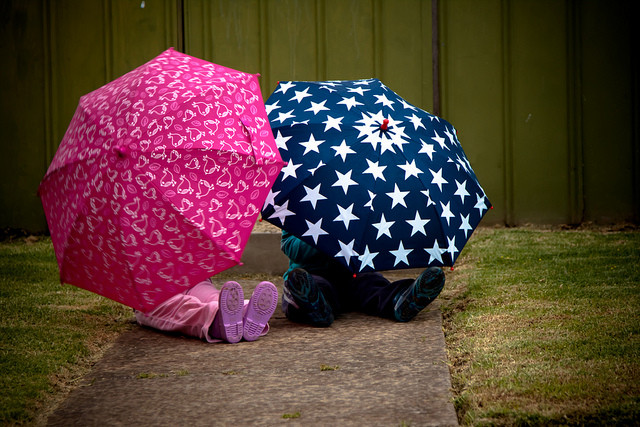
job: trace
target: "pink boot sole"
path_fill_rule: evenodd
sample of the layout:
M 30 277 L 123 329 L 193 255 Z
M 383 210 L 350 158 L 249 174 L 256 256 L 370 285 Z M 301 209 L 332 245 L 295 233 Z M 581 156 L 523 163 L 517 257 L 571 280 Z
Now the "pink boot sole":
M 244 302 L 244 296 L 242 287 L 237 282 L 227 282 L 221 288 L 219 300 L 219 319 L 221 323 L 219 327 L 220 338 L 230 343 L 237 343 L 242 339 L 243 331 L 243 317 L 242 317 Z
M 260 283 L 255 289 L 249 303 L 244 319 L 243 337 L 247 341 L 254 341 L 262 334 L 269 320 L 273 314 L 278 304 L 278 295 L 277 288 L 272 283 L 264 281 Z

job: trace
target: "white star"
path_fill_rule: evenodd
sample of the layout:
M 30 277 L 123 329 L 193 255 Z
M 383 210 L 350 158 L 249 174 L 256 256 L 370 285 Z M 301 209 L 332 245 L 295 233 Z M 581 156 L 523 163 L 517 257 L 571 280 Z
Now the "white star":
M 283 205 L 279 206 L 274 206 L 274 211 L 269 218 L 269 219 L 278 218 L 281 224 L 284 225 L 285 220 L 287 216 L 295 215 L 294 213 L 288 210 L 288 200 L 286 200 Z
M 459 229 L 464 231 L 465 235 L 465 238 L 468 238 L 468 232 L 472 230 L 472 227 L 470 226 L 469 219 L 469 214 L 465 216 L 464 217 L 461 213 L 460 216 L 462 223 Z
M 427 207 L 431 205 L 435 205 L 435 204 L 431 198 L 430 195 L 430 190 L 422 190 L 421 193 L 426 196 L 428 200 L 427 203 Z
M 435 151 L 433 144 L 428 144 L 424 141 L 421 138 L 421 148 L 419 152 L 419 154 L 421 153 L 425 153 L 429 156 L 430 160 L 433 160 L 432 156 Z
M 407 160 L 406 165 L 399 165 L 397 166 L 405 171 L 405 180 L 406 180 L 411 176 L 415 176 L 417 179 L 419 173 L 422 173 L 422 170 L 416 167 L 415 160 L 412 160 L 410 164 Z
M 383 181 L 386 181 L 383 172 L 386 168 L 386 166 L 379 166 L 378 162 L 373 162 L 368 159 L 366 159 L 367 162 L 369 166 L 366 170 L 363 171 L 363 173 L 367 173 L 371 174 L 374 178 L 374 180 L 379 178 Z
M 281 108 L 278 104 L 279 102 L 279 100 L 272 104 L 265 104 L 265 109 L 268 115 L 270 115 L 273 110 Z
M 294 164 L 293 161 L 289 161 L 286 166 L 282 168 L 281 172 L 283 176 L 282 177 L 282 181 L 283 181 L 288 177 L 292 177 L 297 178 L 296 170 L 301 166 L 303 165 L 301 164 Z
M 275 197 L 281 192 L 279 191 L 274 192 L 272 191 L 274 190 L 270 189 L 265 200 L 264 206 L 265 208 L 270 205 L 275 205 Z
M 278 114 L 278 118 L 274 119 L 274 121 L 277 120 L 279 120 L 281 124 L 286 120 L 295 116 L 292 114 L 294 110 L 293 109 L 286 113 L 279 112 Z
M 448 238 L 447 237 L 448 243 L 448 247 L 445 252 L 449 252 L 452 260 L 452 265 L 455 258 L 455 253 L 459 252 L 459 251 L 455 245 L 455 235 L 452 239 Z
M 426 129 L 422 122 L 422 121 L 419 117 L 414 114 L 413 113 L 411 117 L 407 116 L 405 117 L 410 120 L 414 126 L 414 130 L 416 130 L 420 127 L 424 128 Z
M 460 196 L 462 204 L 463 203 L 464 205 L 464 199 L 465 197 L 470 195 L 466 189 L 466 180 L 461 183 L 460 183 L 456 180 L 455 179 L 456 186 L 457 184 L 457 189 L 454 195 L 456 195 Z
M 394 110 L 393 105 L 393 101 L 389 100 L 384 94 L 382 95 L 374 95 L 378 100 L 374 103 L 377 104 L 382 103 L 384 107 L 385 105 L 393 110 Z
M 415 111 L 417 111 L 417 108 L 414 106 L 410 104 L 403 99 L 400 100 L 405 110 L 406 109 L 411 109 Z
M 293 137 L 290 136 L 286 137 L 284 137 L 280 131 L 279 129 L 276 137 L 275 140 L 278 149 L 284 150 L 288 150 L 286 142 Z
M 371 224 L 378 230 L 378 232 L 376 238 L 377 241 L 383 234 L 391 238 L 390 227 L 396 222 L 394 221 L 386 221 L 384 214 L 384 212 L 381 216 L 381 218 L 380 222 Z
M 435 137 L 432 137 L 432 139 L 438 143 L 441 147 L 443 149 L 447 148 L 445 142 L 445 138 L 439 136 L 439 134 L 434 130 Z
M 324 200 L 327 198 L 320 194 L 320 190 L 321 184 L 319 184 L 314 188 L 312 189 L 306 186 L 303 186 L 307 194 L 301 199 L 301 203 L 305 201 L 310 202 L 314 210 L 316 207 L 316 205 L 319 200 Z
M 447 137 L 450 141 L 453 146 L 455 143 L 455 138 L 454 134 L 452 134 L 446 127 L 444 132 Z
M 474 208 L 477 208 L 479 211 L 480 216 L 482 216 L 482 214 L 483 210 L 487 210 L 487 207 L 485 203 L 485 196 L 481 196 L 480 194 L 477 194 L 477 202 Z
M 292 101 L 295 99 L 299 104 L 304 98 L 308 97 L 310 97 L 313 95 L 308 93 L 309 87 L 308 87 L 301 91 L 295 91 L 295 95 L 288 101 Z
M 313 176 L 318 169 L 325 165 L 323 161 L 321 160 L 320 160 L 316 167 L 308 169 L 308 172 Z
M 321 228 L 322 224 L 322 217 L 315 224 L 305 219 L 308 229 L 302 236 L 311 236 L 316 244 L 318 243 L 318 237 L 321 235 L 327 235 L 328 233 Z
M 357 93 L 362 96 L 364 96 L 364 91 L 369 91 L 369 89 L 364 89 L 361 87 L 357 87 L 359 88 L 348 88 L 346 89 L 350 92 Z
M 431 220 L 429 219 L 425 219 L 421 218 L 418 211 L 416 211 L 415 218 L 412 220 L 407 220 L 406 222 L 410 225 L 412 226 L 411 236 L 412 236 L 416 233 L 421 233 L 426 236 L 425 225 Z
M 437 184 L 441 192 L 442 190 L 442 184 L 448 184 L 448 180 L 447 182 L 442 176 L 442 168 L 437 172 L 432 171 L 434 170 L 429 169 L 433 176 L 432 184 Z
M 339 205 L 337 206 L 339 211 L 339 215 L 334 219 L 334 222 L 342 221 L 346 229 L 348 229 L 349 225 L 352 220 L 359 220 L 359 218 L 355 216 L 352 212 L 354 204 L 351 204 L 347 209 L 343 208 Z
M 325 126 L 324 132 L 326 132 L 330 129 L 335 129 L 340 132 L 341 130 L 340 125 L 342 124 L 341 122 L 344 117 L 333 118 L 332 116 L 327 115 L 327 120 L 323 122 Z
M 447 202 L 446 206 L 443 202 L 440 202 L 441 206 L 443 210 L 441 217 L 446 219 L 447 223 L 447 225 L 450 225 L 450 218 L 454 217 L 455 215 L 451 212 L 450 207 L 450 202 Z
M 444 251 L 443 249 L 439 248 L 439 246 L 437 241 L 438 240 L 434 241 L 434 246 L 431 248 L 425 248 L 426 252 L 429 253 L 430 257 L 429 262 L 430 263 L 435 260 L 439 261 L 443 265 L 443 261 L 441 256 Z
M 342 187 L 345 194 L 346 196 L 349 186 L 353 185 L 357 185 L 359 184 L 351 179 L 352 170 L 350 170 L 345 174 L 340 173 L 342 172 L 336 171 L 337 178 L 338 177 L 337 181 L 332 185 L 333 187 L 340 186 Z
M 351 257 L 358 256 L 358 254 L 353 250 L 353 246 L 355 242 L 355 239 L 348 244 L 344 244 L 340 239 L 338 242 L 341 248 L 341 250 L 335 255 L 336 259 L 338 257 L 344 257 L 345 259 L 346 264 L 349 265 Z
M 368 207 L 372 209 L 370 210 L 374 210 L 373 207 L 373 201 L 376 196 L 376 194 L 369 190 L 367 190 L 369 195 L 370 199 L 364 206 L 364 207 Z
M 314 113 L 314 117 L 319 112 L 323 110 L 329 110 L 329 108 L 325 107 L 326 100 L 325 100 L 320 103 L 318 103 L 311 101 L 311 107 L 305 110 L 306 111 L 311 111 Z
M 374 253 L 369 252 L 369 250 L 368 246 L 365 246 L 365 250 L 363 254 L 357 257 L 361 263 L 360 270 L 361 272 L 365 267 L 369 266 L 373 269 L 375 269 L 373 262 L 373 259 L 377 256 L 379 252 L 372 252 Z
M 287 82 L 280 82 L 280 87 L 274 92 L 281 92 L 284 94 L 291 88 L 295 86 L 296 85 L 292 82 L 291 81 Z
M 304 142 L 300 142 L 300 145 L 304 146 L 305 148 L 303 155 L 306 155 L 308 152 L 313 151 L 317 153 L 319 153 L 319 148 L 318 150 L 319 145 L 326 141 L 322 140 L 319 141 L 315 140 L 313 133 L 311 133 L 309 140 Z
M 393 198 L 392 199 L 392 204 L 391 208 L 393 209 L 397 204 L 400 204 L 406 208 L 407 207 L 405 203 L 404 199 L 409 192 L 410 191 L 400 191 L 397 184 L 395 184 L 394 192 L 386 193 L 389 197 Z
M 337 104 L 344 104 L 349 112 L 352 107 L 354 107 L 358 105 L 365 105 L 355 100 L 355 96 L 350 98 L 343 97 L 342 101 L 337 102 Z
M 342 158 L 343 162 L 346 161 L 346 156 L 349 154 L 355 154 L 355 151 L 354 151 L 347 145 L 345 140 L 343 140 L 341 144 L 342 145 L 330 147 L 336 151 L 336 155 L 340 155 Z
M 389 252 L 395 256 L 394 268 L 399 262 L 402 262 L 408 265 L 408 261 L 407 257 L 412 250 L 413 249 L 405 249 L 403 245 L 402 240 L 397 250 Z

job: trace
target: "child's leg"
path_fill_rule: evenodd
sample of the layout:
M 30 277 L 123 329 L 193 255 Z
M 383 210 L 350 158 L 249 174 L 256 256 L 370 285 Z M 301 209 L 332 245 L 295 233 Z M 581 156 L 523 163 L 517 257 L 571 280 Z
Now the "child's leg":
M 204 303 L 218 301 L 220 292 L 208 279 L 199 283 L 187 291 L 186 294 L 191 295 L 197 298 Z
M 414 279 L 403 279 L 392 283 L 381 274 L 376 272 L 358 274 L 351 282 L 349 286 L 350 292 L 347 299 L 351 309 L 372 315 L 388 318 L 394 318 L 394 300 L 396 295 L 409 287 L 414 281 Z

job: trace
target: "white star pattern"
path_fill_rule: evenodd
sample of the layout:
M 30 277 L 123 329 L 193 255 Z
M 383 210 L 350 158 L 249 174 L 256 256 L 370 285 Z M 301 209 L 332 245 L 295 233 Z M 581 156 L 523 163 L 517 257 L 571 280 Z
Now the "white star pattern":
M 278 131 L 276 136 L 275 138 L 276 144 L 279 150 L 287 150 L 287 144 L 286 146 L 287 141 L 291 139 L 292 137 L 290 136 L 284 137 L 280 131 Z
M 390 251 L 391 254 L 395 256 L 394 267 L 401 262 L 408 265 L 409 263 L 407 257 L 412 251 L 412 249 L 405 249 L 401 240 L 398 248 L 399 249 Z
M 319 153 L 319 148 L 318 150 L 319 145 L 326 141 L 322 140 L 318 141 L 315 139 L 313 134 L 311 134 L 309 140 L 304 142 L 300 142 L 300 145 L 304 146 L 305 150 L 303 154 L 304 155 L 312 151 L 318 153 Z
M 384 213 L 381 215 L 381 219 L 379 223 L 374 223 L 373 226 L 377 228 L 378 232 L 376 238 L 376 240 L 380 238 L 383 234 L 391 238 L 391 234 L 390 230 L 391 226 L 396 222 L 394 221 L 386 221 L 384 214 Z
M 416 211 L 414 220 L 407 220 L 407 223 L 412 226 L 411 235 L 412 236 L 417 233 L 420 233 L 426 236 L 425 225 L 431 220 L 429 219 L 421 218 L 419 213 L 420 212 Z
M 409 193 L 409 191 L 400 191 L 397 184 L 395 184 L 394 192 L 386 193 L 389 197 L 393 198 L 392 199 L 392 203 L 391 207 L 392 209 L 397 205 L 399 204 L 405 207 L 406 207 L 406 204 L 404 199 Z
M 315 188 L 311 189 L 311 188 L 304 186 L 306 192 L 306 196 L 305 196 L 300 200 L 303 201 L 310 202 L 313 208 L 316 209 L 317 202 L 320 200 L 324 200 L 327 198 L 321 194 L 320 195 L 320 190 L 321 184 L 318 184 Z
M 283 180 L 287 178 L 287 177 L 291 177 L 296 178 L 297 176 L 296 171 L 300 166 L 301 168 L 302 164 L 295 164 L 291 161 L 281 170 L 282 178 Z
M 338 205 L 337 207 L 339 211 L 338 216 L 334 219 L 334 223 L 338 221 L 342 222 L 348 231 L 350 223 L 349 222 L 360 219 L 352 213 L 354 205 L 355 204 L 351 204 L 348 208 L 345 209 Z
M 334 257 L 355 272 L 399 268 L 452 265 L 490 205 L 471 168 L 451 124 L 408 103 L 376 79 L 358 81 L 294 82 L 280 83 L 267 102 L 270 122 L 281 157 L 286 163 L 263 206 L 263 217 Z
M 369 167 L 365 170 L 364 169 L 363 173 L 367 173 L 372 175 L 375 179 L 381 179 L 382 181 L 386 181 L 383 172 L 386 168 L 386 166 L 379 166 L 378 162 L 373 162 L 368 159 L 366 159 L 367 162 Z
M 446 219 L 447 223 L 447 225 L 450 225 L 450 219 L 455 216 L 451 211 L 450 208 L 450 201 L 445 204 L 442 202 L 440 202 L 442 208 L 442 212 L 441 217 Z
M 408 162 L 404 165 L 399 165 L 397 166 L 405 171 L 405 180 L 407 180 L 410 176 L 414 176 L 418 179 L 418 174 L 423 172 L 416 166 L 415 162 L 415 158 L 411 163 Z
M 305 219 L 308 229 L 302 236 L 311 236 L 317 245 L 319 236 L 323 235 L 327 235 L 328 233 L 322 229 L 322 219 L 321 217 L 315 224 Z
M 290 99 L 290 101 L 295 99 L 298 103 L 302 103 L 300 102 L 307 97 L 313 96 L 312 95 L 308 93 L 309 88 L 306 88 L 302 91 L 295 91 L 295 93 L 294 97 Z
M 465 197 L 470 195 L 466 189 L 466 180 L 461 183 L 456 180 L 455 181 L 457 188 L 456 192 L 454 194 L 460 197 L 461 201 L 464 205 L 464 199 Z
M 436 184 L 440 190 L 441 192 L 442 190 L 442 185 L 448 183 L 442 176 L 442 169 L 436 172 L 430 169 L 431 174 L 432 173 L 433 177 L 432 184 Z
M 373 269 L 374 268 L 373 260 L 378 254 L 378 252 L 373 252 L 372 254 L 369 250 L 368 244 L 366 247 L 365 245 L 365 250 L 362 255 L 359 255 L 358 258 L 361 263 L 361 266 L 360 270 L 361 272 L 363 268 L 369 267 Z
M 425 248 L 425 249 L 430 256 L 429 263 L 431 263 L 435 261 L 439 262 L 441 264 L 443 263 L 442 256 L 443 250 L 439 248 L 438 241 L 436 240 L 435 239 L 433 247 L 429 248 Z
M 352 257 L 356 257 L 359 255 L 354 251 L 353 247 L 355 242 L 355 239 L 348 244 L 344 244 L 341 240 L 340 242 L 339 240 L 340 250 L 336 255 L 337 259 L 339 257 L 344 257 L 347 265 L 349 265 L 351 261 L 350 261 Z
M 346 156 L 349 154 L 355 154 L 355 151 L 354 151 L 347 145 L 345 140 L 343 140 L 341 144 L 338 146 L 331 147 L 335 150 L 337 156 L 338 155 L 341 157 L 343 161 L 346 161 Z
M 327 115 L 327 120 L 323 122 L 325 126 L 324 132 L 326 132 L 330 129 L 334 129 L 340 132 L 341 130 L 340 126 L 342 121 L 343 117 L 339 117 L 335 118 L 329 115 Z
M 337 180 L 333 185 L 335 188 L 335 186 L 339 186 L 343 188 L 345 195 L 346 195 L 349 187 L 355 185 L 357 185 L 357 182 L 353 181 L 351 178 L 352 171 L 351 170 L 344 174 L 336 170 L 336 174 L 338 179 Z

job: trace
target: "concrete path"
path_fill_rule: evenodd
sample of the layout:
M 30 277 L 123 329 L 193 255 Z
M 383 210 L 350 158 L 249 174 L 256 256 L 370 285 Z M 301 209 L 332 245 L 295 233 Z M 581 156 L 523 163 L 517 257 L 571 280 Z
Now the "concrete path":
M 122 335 L 81 383 L 49 418 L 48 424 L 54 426 L 131 426 L 177 426 L 243 425 L 277 426 L 444 426 L 457 425 L 456 414 L 451 401 L 450 384 L 440 310 L 436 301 L 411 322 L 401 323 L 355 313 L 339 317 L 330 328 L 315 328 L 289 322 L 278 307 L 271 322 L 271 332 L 257 341 L 234 344 L 208 344 L 195 339 L 167 334 L 137 326 Z M 250 261 L 244 266 L 231 271 L 224 280 L 238 280 L 248 296 L 264 276 L 251 275 Z M 390 280 L 415 276 L 418 272 L 386 273 Z M 282 280 L 277 276 L 269 276 L 282 294 Z M 243 259 L 252 258 L 250 250 Z

